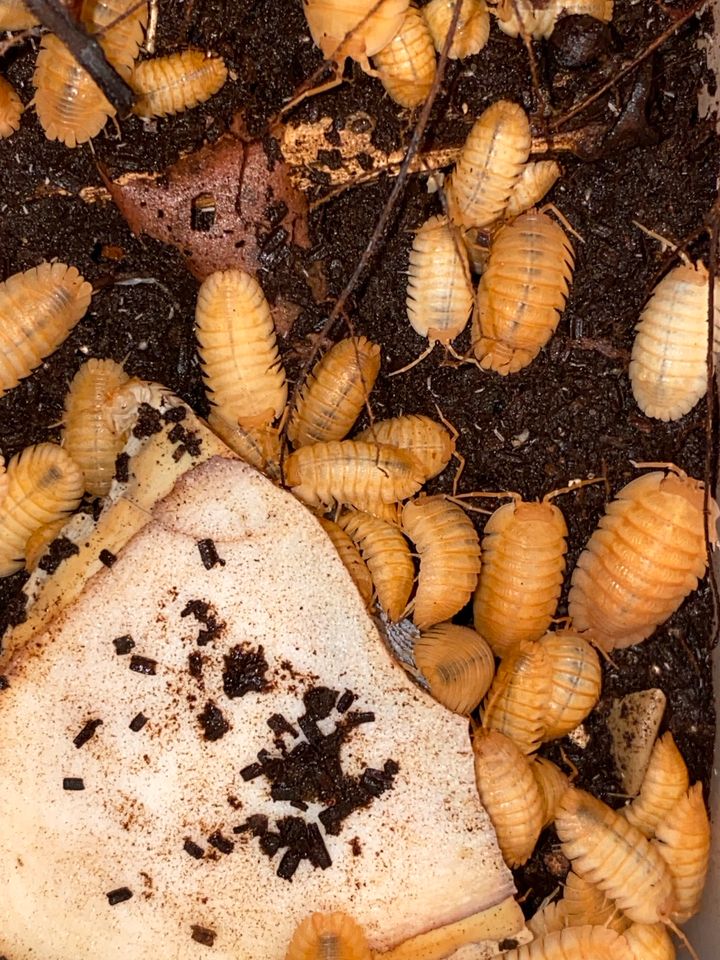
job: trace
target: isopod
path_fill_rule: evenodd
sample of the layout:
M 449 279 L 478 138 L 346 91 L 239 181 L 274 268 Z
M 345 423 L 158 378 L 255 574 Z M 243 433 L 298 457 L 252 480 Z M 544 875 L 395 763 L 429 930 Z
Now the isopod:
M 631 921 L 651 924 L 667 920 L 674 909 L 675 899 L 671 875 L 665 862 L 656 848 L 626 819 L 586 792 L 571 788 L 562 798 L 555 819 L 555 825 L 564 853 L 572 863 L 575 872 L 601 889 Z
M 543 803 L 539 790 L 527 759 L 511 741 L 500 733 L 479 728 L 474 733 L 473 746 L 476 781 L 481 800 L 494 826 L 499 846 L 506 863 L 511 867 L 521 866 L 531 856 L 542 828 Z
M 630 646 L 645 639 L 678 608 L 685 597 L 695 589 L 706 568 L 704 505 L 704 484 L 673 467 L 671 473 L 653 472 L 639 477 L 621 489 L 614 500 L 607 505 L 605 514 L 579 558 L 572 576 L 568 607 L 575 629 L 587 632 L 588 638 L 606 650 Z M 712 528 L 717 514 L 717 505 L 711 500 Z
M 490 686 L 495 670 L 493 654 L 488 644 L 477 632 L 469 628 L 449 623 L 442 623 L 420 634 L 413 647 L 415 663 L 425 679 L 434 698 L 450 710 L 459 714 L 468 714 L 478 705 Z
M 451 435 L 441 424 L 424 415 L 418 414 L 409 414 L 376 422 L 355 436 L 356 440 L 372 441 L 391 445 L 411 452 L 423 468 L 425 480 L 435 477 L 444 470 L 453 455 L 458 456 L 455 451 L 456 436 Z
M 51 523 L 40 527 L 31 534 L 27 541 L 25 548 L 25 566 L 28 571 L 33 572 L 49 548 L 67 522 L 67 518 L 65 516 Z
M 550 689 L 545 715 L 545 728 L 542 739 L 548 741 L 563 737 L 578 726 L 594 708 L 600 696 L 602 675 L 599 658 L 595 650 L 587 641 L 572 630 L 560 630 L 555 632 L 548 632 L 539 642 L 550 661 L 551 680 Z
M 633 345 L 629 372 L 634 398 L 646 416 L 666 421 L 679 419 L 691 410 L 707 392 L 708 309 L 709 275 L 704 265 L 699 261 L 696 265 L 681 264 L 668 273 L 655 288 L 641 315 Z M 715 283 L 715 349 L 720 349 L 720 283 Z
M 310 0 L 302 5 L 314 43 L 321 49 L 325 59 L 332 59 L 342 65 L 347 57 L 357 60 L 364 68 L 369 69 L 368 58 L 373 56 L 389 44 L 401 28 L 410 0 L 319 0 Z
M 24 108 L 20 98 L 11 84 L 4 78 L 0 76 L 0 139 L 7 138 L 19 128 L 21 116 Z
M 687 768 L 671 734 L 669 732 L 655 742 L 639 795 L 621 811 L 631 823 L 635 826 L 648 838 L 653 836 L 659 823 L 666 818 L 686 792 L 689 786 L 689 780 Z
M 400 620 L 407 605 L 413 585 L 415 572 L 412 558 L 408 544 L 399 528 L 368 513 L 356 511 L 343 514 L 338 518 L 338 524 L 347 533 L 358 548 L 370 572 L 380 607 L 392 623 Z
M 138 97 L 132 111 L 143 118 L 163 117 L 191 109 L 206 101 L 221 89 L 227 78 L 227 69 L 222 57 L 209 57 L 201 50 L 188 49 L 168 56 L 154 58 L 139 62 L 135 67 L 129 82 Z
M 310 506 L 323 506 L 329 510 L 336 504 L 347 504 L 370 513 L 374 503 L 392 503 L 408 498 L 418 491 L 423 481 L 419 465 L 411 454 L 393 447 L 381 444 L 345 440 L 314 444 L 298 449 L 288 457 L 284 465 L 285 481 L 295 495 Z
M 280 475 L 281 442 L 278 430 L 271 426 L 242 428 L 239 424 L 232 424 L 227 421 L 213 407 L 208 417 L 208 426 L 228 447 L 249 464 L 273 479 L 278 479 Z
M 26 7 L 22 0 L 0 0 L 0 31 L 16 31 L 28 29 L 38 24 L 38 20 Z
M 344 339 L 335 344 L 316 365 L 301 388 L 297 403 L 288 422 L 287 436 L 295 448 L 313 443 L 344 439 L 362 411 L 378 376 L 381 360 L 379 346 L 362 336 Z
M 487 43 L 490 29 L 490 18 L 484 0 L 461 0 L 461 5 L 457 20 L 456 29 L 447 54 L 449 59 L 462 59 L 480 52 Z M 439 53 L 443 49 L 452 20 L 455 6 L 455 0 L 432 0 L 422 8 L 422 13 L 426 20 L 436 48 Z
M 633 960 L 626 941 L 621 934 L 601 926 L 586 926 L 570 927 L 547 934 L 541 938 L 502 953 L 503 960 Z
M 424 103 L 430 93 L 436 74 L 436 59 L 432 36 L 425 20 L 418 9 L 411 5 L 407 11 L 400 30 L 390 42 L 374 56 L 374 62 L 380 81 L 392 100 L 406 108 L 414 108 Z
M 665 926 L 660 923 L 651 925 L 634 923 L 623 932 L 629 947 L 632 960 L 675 960 L 676 956 L 675 948 Z
M 482 709 L 483 726 L 497 731 L 508 737 L 524 754 L 529 755 L 537 750 L 543 737 L 551 686 L 551 664 L 548 655 L 538 642 L 522 641 L 502 661 Z
M 520 176 L 515 183 L 503 214 L 504 220 L 511 220 L 532 208 L 544 198 L 559 177 L 561 172 L 559 164 L 553 160 L 546 160 L 526 163 Z
M 668 815 L 657 824 L 656 837 L 652 844 L 668 867 L 673 881 L 676 899 L 671 915 L 674 921 L 682 923 L 697 913 L 701 900 L 709 863 L 711 834 L 708 816 L 703 798 L 702 785 L 696 782 L 675 805 Z
M 526 923 L 534 938 L 539 939 L 550 933 L 562 930 L 568 926 L 565 910 L 565 905 L 563 899 L 555 902 L 551 902 L 540 908 Z
M 403 530 L 416 547 L 421 558 L 417 587 L 413 602 L 412 622 L 422 631 L 451 618 L 468 602 L 475 588 L 481 565 L 479 537 L 473 523 L 462 508 L 441 496 L 419 498 L 406 504 L 402 516 Z
M 576 15 L 586 15 L 605 22 L 612 20 L 614 0 L 552 0 L 548 3 L 540 3 L 535 0 L 500 0 L 491 7 L 497 19 L 500 29 L 509 36 L 516 37 L 523 34 L 537 40 L 548 38 L 552 33 L 557 21 L 561 16 Z
M 629 922 L 610 899 L 597 887 L 571 870 L 566 877 L 564 895 L 560 902 L 564 907 L 564 913 L 567 926 L 579 926 L 590 925 L 605 926 L 621 934 L 628 927 Z
M 506 376 L 527 366 L 547 343 L 557 327 L 568 294 L 574 267 L 574 250 L 561 226 L 543 212 L 529 211 L 500 229 L 491 246 L 488 265 L 480 280 L 472 326 L 473 350 L 482 367 Z
M 92 289 L 75 268 L 61 263 L 44 263 L 36 267 L 13 275 L 0 285 L 0 397 L 15 386 L 30 373 L 63 342 L 75 325 L 86 312 L 90 303 Z
M 277 346 L 274 326 L 270 309 L 260 286 L 250 274 L 240 270 L 214 272 L 204 280 L 199 291 L 195 315 L 195 329 L 206 388 L 219 415 L 230 424 L 238 423 L 245 428 L 265 427 L 283 412 L 287 399 L 287 385 Z
M 569 778 L 553 763 L 544 757 L 534 756 L 530 765 L 543 799 L 543 828 L 549 825 L 554 819 L 556 810 L 561 798 L 570 785 Z
M 473 295 L 467 253 L 458 231 L 443 216 L 433 216 L 416 231 L 409 259 L 407 298 L 407 315 L 413 328 L 421 337 L 427 337 L 431 344 L 438 341 L 445 346 L 464 330 L 472 309 Z
M 319 522 L 335 548 L 341 561 L 350 575 L 365 605 L 369 608 L 373 595 L 373 581 L 370 571 L 360 553 L 349 535 L 337 524 L 327 518 L 319 518 Z
M 452 219 L 457 225 L 465 228 L 489 226 L 502 216 L 512 192 L 525 167 L 531 149 L 531 134 L 528 118 L 521 106 L 510 101 L 500 100 L 488 107 L 474 124 L 466 140 L 454 169 L 445 182 L 448 207 Z
M 85 490 L 93 496 L 104 496 L 108 493 L 115 471 L 115 461 L 123 446 L 126 438 L 124 434 L 117 434 L 108 424 L 105 412 L 109 397 L 120 387 L 129 380 L 121 365 L 112 360 L 101 360 L 91 359 L 81 366 L 73 380 L 66 398 L 62 444 L 66 451 L 83 472 L 85 479 Z
M 83 8 L 83 16 L 86 23 L 90 25 L 92 31 L 98 38 L 108 59 L 126 81 L 131 75 L 134 62 L 138 57 L 148 19 L 148 3 L 135 0 L 85 0 Z
M 62 448 L 53 443 L 43 443 L 27 448 L 12 458 L 7 467 L 7 493 L 0 506 L 0 577 L 5 577 L 21 569 L 24 563 L 27 541 L 38 528 L 51 524 L 76 509 L 82 497 L 84 485 L 82 472 Z
M 354 919 L 343 913 L 338 912 L 328 914 L 314 913 L 299 924 L 295 931 L 286 953 L 285 960 L 371 960 L 371 953 L 363 930 Z

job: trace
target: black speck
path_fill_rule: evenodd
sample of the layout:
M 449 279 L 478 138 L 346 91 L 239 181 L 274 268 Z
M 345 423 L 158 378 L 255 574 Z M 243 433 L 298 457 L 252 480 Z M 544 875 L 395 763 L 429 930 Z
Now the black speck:
M 116 555 L 106 549 L 100 550 L 99 557 L 98 557 L 101 563 L 110 569 L 114 565 L 117 559 Z
M 79 554 L 79 547 L 66 537 L 62 536 L 55 539 L 38 563 L 38 567 L 49 574 L 55 573 L 62 561 L 74 555 Z
M 286 880 L 291 880 L 302 858 L 301 853 L 292 847 L 286 850 L 281 859 L 277 871 L 277 876 Z
M 245 832 L 252 832 L 254 836 L 263 836 L 268 830 L 268 819 L 267 815 L 257 814 L 251 816 L 242 824 L 234 828 L 233 831 L 236 834 L 241 834 Z
M 129 725 L 129 729 L 133 732 L 138 732 L 145 726 L 149 719 L 142 713 L 138 713 L 132 720 Z
M 266 679 L 268 664 L 264 656 L 264 648 L 260 645 L 256 650 L 245 643 L 232 648 L 229 655 L 224 656 L 225 668 L 223 672 L 223 688 L 226 695 L 231 699 L 243 696 L 251 691 L 262 692 L 268 690 L 268 683 Z
M 223 854 L 230 854 L 234 848 L 234 842 L 223 836 L 220 830 L 216 831 L 208 837 L 208 843 Z
M 186 435 L 186 430 L 180 423 L 176 423 L 168 433 L 167 436 L 170 441 L 174 444 L 184 440 Z
M 286 733 L 290 734 L 293 738 L 297 738 L 299 734 L 295 728 L 288 722 L 282 714 L 277 713 L 268 718 L 267 723 L 270 728 L 278 737 L 282 737 Z
M 65 777 L 62 782 L 63 790 L 70 791 L 82 791 L 85 789 L 84 780 L 81 778 Z
M 131 635 L 124 635 L 116 638 L 112 641 L 117 655 L 127 655 L 135 647 L 135 643 Z
M 203 849 L 189 838 L 186 837 L 183 848 L 185 852 L 195 859 L 202 859 L 204 854 Z
M 222 712 L 213 701 L 208 701 L 205 705 L 203 712 L 197 716 L 203 731 L 204 739 L 208 741 L 216 741 L 222 738 L 226 732 L 230 729 L 230 725 L 224 717 Z
M 355 835 L 349 842 L 353 856 L 360 856 L 362 852 L 361 844 L 359 838 Z
M 241 778 L 246 782 L 254 779 L 261 775 L 264 771 L 262 765 L 258 763 L 254 763 L 244 768 L 240 772 Z
M 219 564 L 225 566 L 225 560 L 221 559 L 218 555 L 214 541 L 209 538 L 198 541 L 197 545 L 203 565 L 208 570 Z
M 156 675 L 157 662 L 155 660 L 145 657 L 137 655 L 132 655 L 129 666 L 132 671 L 146 675 L 152 676 Z
M 207 623 L 207 619 L 210 606 L 208 602 L 198 599 L 193 599 L 188 602 L 179 615 L 183 618 L 191 615 L 197 620 L 202 623 Z
M 327 718 L 332 711 L 339 696 L 338 692 L 326 687 L 321 686 L 312 688 L 303 695 L 303 701 L 307 715 L 312 719 L 317 720 L 321 720 Z
M 363 712 L 355 711 L 347 713 L 345 720 L 349 727 L 356 726 L 367 723 L 374 722 L 375 718 L 375 714 L 370 711 Z
M 129 482 L 129 455 L 123 452 L 116 457 L 115 464 L 115 470 L 114 479 L 122 484 Z
M 202 448 L 202 439 L 193 432 L 188 430 L 185 440 L 186 449 L 190 456 L 196 458 L 200 456 Z M 220 562 L 224 564 L 224 560 Z
M 356 695 L 347 688 L 340 697 L 337 703 L 336 708 L 337 712 L 341 713 L 346 713 L 356 698 Z
M 162 430 L 162 422 L 160 412 L 145 402 L 139 405 L 137 419 L 132 431 L 133 436 L 140 439 L 152 436 Z
M 19 625 L 27 621 L 27 605 L 28 599 L 27 595 L 21 592 L 8 601 L 5 608 L 5 618 L 4 618 L 8 627 Z
M 192 925 L 191 928 L 193 940 L 203 945 L 211 947 L 213 946 L 216 938 L 216 932 L 211 929 L 196 925 Z
M 7 677 L 3 675 L 0 675 L 0 691 L 7 690 L 10 686 L 10 684 Z
M 191 676 L 198 680 L 202 679 L 203 667 L 203 657 L 201 653 L 196 651 L 189 654 L 188 658 L 189 670 Z
M 73 740 L 75 747 L 79 749 L 93 737 L 97 729 L 104 722 L 100 719 L 94 719 L 88 721 Z
M 176 423 L 184 420 L 187 416 L 187 408 L 182 405 L 170 407 L 162 414 L 162 419 L 167 423 Z
M 187 447 L 183 444 L 179 444 L 173 451 L 172 458 L 174 462 L 178 462 L 187 451 Z
M 126 901 L 132 898 L 133 894 L 131 890 L 126 887 L 122 887 L 107 893 L 106 895 L 110 906 L 114 906 L 118 904 Z
M 325 870 L 331 865 L 332 861 L 316 823 L 310 823 L 307 828 L 308 848 L 308 858 L 313 867 Z

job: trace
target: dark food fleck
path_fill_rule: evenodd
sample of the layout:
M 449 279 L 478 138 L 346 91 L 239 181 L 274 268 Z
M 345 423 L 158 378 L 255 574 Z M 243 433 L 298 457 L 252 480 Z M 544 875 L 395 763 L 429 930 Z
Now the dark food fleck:
M 216 741 L 222 738 L 230 729 L 230 725 L 224 717 L 222 712 L 213 701 L 208 701 L 205 705 L 203 712 L 198 715 L 198 719 L 203 730 L 204 739 L 208 741 Z
M 139 673 L 152 676 L 156 675 L 157 662 L 155 660 L 145 657 L 137 655 L 132 655 L 130 662 L 130 670 Z
M 70 791 L 82 791 L 85 789 L 84 780 L 80 778 L 67 777 L 63 779 L 63 790 Z
M 19 625 L 26 622 L 28 616 L 27 609 L 28 596 L 21 592 L 7 602 L 5 609 L 5 620 L 8 627 Z
M 263 774 L 263 766 L 259 763 L 253 763 L 241 770 L 240 774 L 243 780 L 247 782 Z
M 191 926 L 193 940 L 203 945 L 211 947 L 213 946 L 216 938 L 216 932 L 208 928 L 196 925 Z
M 0 691 L 7 690 L 10 686 L 7 676 L 0 675 Z
M 138 713 L 132 720 L 129 725 L 129 729 L 133 732 L 138 732 L 145 726 L 149 719 L 142 713 Z
M 303 696 L 303 700 L 306 710 L 306 714 L 314 719 L 322 720 L 328 717 L 332 711 L 338 698 L 338 692 L 322 686 L 309 689 Z
M 138 414 L 137 419 L 132 431 L 133 436 L 139 439 L 147 438 L 161 431 L 162 427 L 161 413 L 147 403 L 141 403 L 138 409 Z
M 222 835 L 220 830 L 216 831 L 207 838 L 208 843 L 223 854 L 230 854 L 234 848 L 234 842 Z
M 116 457 L 115 464 L 115 470 L 114 479 L 123 485 L 129 481 L 129 455 L 123 452 Z
M 173 461 L 177 463 L 187 451 L 187 447 L 183 444 L 179 444 L 174 450 L 172 456 Z
M 280 738 L 286 733 L 290 734 L 293 738 L 297 738 L 299 736 L 298 732 L 280 713 L 274 714 L 266 721 L 271 730 Z
M 268 669 L 268 663 L 264 656 L 264 648 L 260 645 L 256 650 L 245 643 L 232 648 L 229 655 L 224 656 L 225 668 L 223 675 L 223 688 L 226 695 L 231 699 L 241 697 L 251 691 L 262 692 L 266 691 L 269 686 L 266 677 Z
M 162 419 L 167 423 L 177 423 L 187 418 L 187 409 L 183 404 L 178 406 L 170 406 L 162 415 Z
M 337 703 L 336 708 L 337 712 L 341 713 L 345 713 L 356 699 L 356 695 L 347 688 L 340 697 Z
M 117 655 L 127 655 L 135 647 L 135 643 L 131 636 L 132 635 L 124 635 L 114 639 L 113 642 L 115 649 Z
M 183 618 L 191 615 L 197 620 L 202 623 L 207 623 L 208 613 L 211 605 L 207 602 L 199 599 L 189 600 L 179 615 Z
M 62 536 L 55 539 L 50 545 L 48 549 L 38 563 L 38 567 L 49 574 L 55 573 L 62 561 L 74 555 L 79 554 L 79 547 L 66 537 Z
M 186 434 L 186 430 L 181 424 L 177 423 L 172 428 L 167 434 L 168 438 L 172 443 L 176 443 L 184 439 Z
M 250 816 L 243 824 L 236 827 L 232 830 L 236 834 L 240 834 L 246 832 L 252 832 L 253 836 L 263 836 L 268 830 L 268 816 L 259 814 Z
M 351 849 L 353 856 L 360 856 L 362 851 L 361 843 L 357 836 L 351 839 L 350 843 Z
M 94 719 L 88 721 L 73 740 L 75 747 L 79 749 L 93 737 L 97 729 L 104 722 L 100 719 Z
M 122 887 L 107 893 L 106 895 L 110 906 L 115 906 L 115 905 L 126 901 L 132 898 L 133 894 L 131 890 L 126 887 Z
M 198 541 L 197 545 L 203 565 L 208 570 L 219 564 L 224 566 L 226 561 L 219 557 L 214 541 L 209 538 Z
M 194 678 L 199 680 L 202 678 L 203 668 L 203 658 L 202 654 L 196 651 L 189 654 L 188 661 L 190 675 Z
M 204 855 L 203 849 L 189 838 L 186 837 L 183 848 L 185 852 L 195 859 L 202 859 Z
M 117 560 L 117 556 L 107 549 L 100 550 L 99 557 L 98 557 L 101 563 L 110 569 L 114 565 Z

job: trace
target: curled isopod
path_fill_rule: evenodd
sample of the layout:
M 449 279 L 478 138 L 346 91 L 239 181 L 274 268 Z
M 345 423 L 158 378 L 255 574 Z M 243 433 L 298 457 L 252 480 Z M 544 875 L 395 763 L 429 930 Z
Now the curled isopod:
M 469 628 L 449 623 L 442 623 L 422 633 L 415 643 L 413 651 L 416 665 L 428 683 L 431 695 L 450 710 L 459 714 L 468 714 L 478 705 L 490 686 L 495 672 L 494 658 L 490 647 L 477 632 Z
M 82 472 L 62 448 L 53 443 L 42 443 L 27 448 L 12 458 L 7 467 L 7 493 L 0 506 L 0 577 L 8 576 L 23 567 L 28 539 L 37 529 L 53 523 L 76 509 L 81 499 L 84 486 Z
M 691 410 L 707 392 L 707 357 L 709 330 L 708 313 L 709 275 L 704 265 L 699 261 L 696 265 L 682 264 L 674 268 L 657 285 L 644 309 L 636 329 L 629 370 L 633 394 L 645 416 L 667 421 L 679 419 Z M 715 282 L 715 350 L 720 349 L 720 283 Z
M 473 603 L 474 627 L 487 639 L 496 655 L 502 657 L 519 641 L 540 639 L 548 628 L 555 613 L 562 586 L 565 561 L 567 528 L 562 512 L 546 498 L 542 503 L 526 502 L 516 494 L 513 502 L 503 505 L 492 514 L 485 526 L 482 543 L 483 565 Z
M 370 572 L 380 607 L 392 623 L 400 620 L 407 605 L 413 585 L 415 572 L 412 558 L 407 541 L 398 527 L 368 513 L 356 511 L 343 514 L 338 518 L 338 524 L 347 533 L 358 548 Z
M 369 427 L 356 435 L 354 439 L 388 444 L 411 452 L 423 468 L 425 480 L 431 479 L 443 471 L 455 453 L 455 444 L 457 433 L 454 437 L 439 423 L 424 415 L 416 414 L 409 414 L 375 422 Z
M 654 835 L 659 823 L 664 820 L 685 794 L 689 786 L 689 778 L 686 765 L 669 731 L 655 742 L 639 795 L 621 811 L 631 823 L 635 826 L 648 838 Z
M 601 926 L 566 927 L 568 928 L 546 934 L 541 938 L 502 953 L 503 960 L 633 960 L 624 937 L 616 932 Z
M 208 424 L 211 430 L 232 450 L 246 462 L 273 479 L 278 479 L 280 475 L 281 440 L 278 430 L 271 426 L 242 428 L 239 424 L 232 424 L 227 421 L 213 407 L 208 417 Z
M 206 101 L 221 89 L 227 78 L 227 69 L 222 57 L 209 57 L 201 50 L 188 49 L 168 56 L 154 58 L 139 62 L 135 67 L 129 81 L 138 98 L 132 111 L 143 118 L 163 117 L 191 109 Z
M 476 781 L 481 800 L 494 826 L 501 852 L 509 867 L 521 866 L 531 856 L 542 828 L 543 803 L 539 790 L 527 759 L 509 739 L 497 732 L 478 728 L 473 736 L 473 747 Z
M 621 934 L 628 926 L 629 922 L 610 899 L 605 895 L 601 889 L 583 878 L 571 869 L 566 878 L 564 896 L 560 902 L 564 907 L 566 925 L 575 927 L 587 925 L 605 926 Z
M 598 654 L 588 641 L 571 630 L 560 630 L 555 632 L 548 632 L 539 642 L 550 660 L 551 682 L 545 717 L 544 741 L 554 740 L 564 736 L 577 727 L 590 713 L 598 702 L 601 690 L 602 673 Z
M 313 40 L 320 49 L 326 59 L 332 59 L 341 64 L 349 57 L 361 63 L 364 67 L 368 68 L 368 58 L 376 54 L 391 42 L 400 29 L 409 5 L 409 0 L 314 0 L 307 0 L 303 8 Z
M 331 541 L 337 552 L 339 557 L 356 586 L 363 601 L 368 608 L 371 604 L 373 593 L 373 580 L 370 572 L 365 562 L 350 536 L 337 523 L 325 518 L 319 518 L 319 522 Z
M 568 295 L 574 264 L 573 248 L 561 226 L 544 213 L 530 210 L 499 230 L 491 246 L 488 266 L 481 278 L 478 290 L 472 330 L 473 350 L 483 368 L 492 370 L 504 376 L 519 371 L 529 364 L 546 344 L 556 329 Z
M 699 909 L 709 864 L 711 833 L 709 819 L 703 798 L 702 785 L 696 782 L 675 805 L 666 818 L 657 824 L 656 837 L 652 844 L 669 868 L 675 890 L 676 900 L 671 916 L 674 921 L 683 923 L 695 914 Z
M 11 84 L 4 78 L 0 76 L 0 139 L 7 138 L 19 128 L 21 116 L 24 108 L 20 98 Z
M 653 472 L 640 477 L 623 487 L 610 504 L 579 558 L 572 576 L 568 607 L 575 629 L 587 632 L 588 638 L 606 650 L 630 646 L 645 639 L 678 608 L 685 597 L 695 589 L 706 568 L 704 505 L 704 484 L 674 468 L 670 473 Z M 710 500 L 711 526 L 714 530 L 718 507 Z
M 27 8 L 21 0 L 0 0 L 0 31 L 16 31 L 30 28 L 38 24 L 38 19 Z
M 71 384 L 65 402 L 64 424 L 62 435 L 62 446 L 83 472 L 85 479 L 85 490 L 93 496 L 104 496 L 108 493 L 115 471 L 115 462 L 125 443 L 126 434 L 115 432 L 109 424 L 105 413 L 109 399 L 114 392 L 129 380 L 121 365 L 112 360 L 91 359 L 81 366 Z
M 633 826 L 622 816 L 586 792 L 571 788 L 561 800 L 555 820 L 555 825 L 564 853 L 580 876 L 599 887 L 631 921 L 652 924 L 668 919 L 674 909 L 675 899 L 670 871 L 657 849 Z
M 284 371 L 278 351 L 272 315 L 260 285 L 250 274 L 236 269 L 216 272 L 204 279 L 199 291 L 195 315 L 195 329 L 206 388 L 219 416 L 231 424 L 238 423 L 245 428 L 265 427 L 283 412 L 287 399 L 287 388 Z
M 517 181 L 521 176 L 529 155 L 531 146 L 531 134 L 528 118 L 521 106 L 510 101 L 500 100 L 488 107 L 472 127 L 455 166 L 445 183 L 448 207 L 452 220 L 464 228 L 489 226 L 502 216 Z
M 402 516 L 403 530 L 416 547 L 421 558 L 417 587 L 413 602 L 412 622 L 422 631 L 451 618 L 468 602 L 476 585 L 481 565 L 479 537 L 472 522 L 463 509 L 442 496 L 420 498 L 406 504 Z
M 499 0 L 490 7 L 497 18 L 500 29 L 509 36 L 516 37 L 523 34 L 537 40 L 548 38 L 552 33 L 558 19 L 563 16 L 573 15 L 577 16 L 584 15 L 606 22 L 612 21 L 614 0 L 552 0 L 548 3 L 543 3 L 536 0 Z
M 392 99 L 401 106 L 413 109 L 425 102 L 432 88 L 436 73 L 436 57 L 431 34 L 426 21 L 416 7 L 411 5 L 407 11 L 400 30 L 390 42 L 374 56 L 374 63 L 381 83 Z
M 36 369 L 39 363 L 60 345 L 87 310 L 90 303 L 92 289 L 75 268 L 61 263 L 43 263 L 36 267 L 13 275 L 0 285 L 0 397 Z
M 567 921 L 564 902 L 560 901 L 550 902 L 541 907 L 526 923 L 533 936 L 537 940 L 550 933 L 561 930 L 568 926 Z
M 314 913 L 299 924 L 295 931 L 285 956 L 285 960 L 371 960 L 371 953 L 364 932 L 358 923 L 344 913 L 337 912 L 328 914 Z
M 559 177 L 561 172 L 559 164 L 553 160 L 545 160 L 526 163 L 519 178 L 515 183 L 503 215 L 505 220 L 510 220 L 536 206 L 546 195 Z
M 46 553 L 49 547 L 58 536 L 67 522 L 67 517 L 63 516 L 59 519 L 36 529 L 28 538 L 25 548 L 25 566 L 28 571 L 33 572 Z
M 448 51 L 448 59 L 462 59 L 480 52 L 487 43 L 490 29 L 490 18 L 484 0 L 461 0 L 460 11 L 458 15 L 455 33 Z M 455 0 L 431 0 L 422 9 L 422 13 L 426 20 L 432 36 L 433 41 L 438 52 L 442 51 L 454 15 Z
M 367 402 L 380 370 L 380 347 L 362 336 L 344 339 L 335 344 L 318 362 L 302 387 L 295 407 L 289 420 L 287 431 L 288 438 L 295 447 L 345 438 Z
M 522 641 L 502 661 L 482 708 L 483 726 L 501 733 L 509 738 L 524 754 L 529 755 L 537 750 L 541 742 L 545 728 L 545 719 L 551 686 L 551 665 L 548 655 L 539 643 L 531 641 Z
M 673 942 L 665 926 L 660 923 L 651 925 L 634 923 L 623 932 L 629 947 L 632 960 L 675 960 L 676 952 Z
M 388 445 L 347 440 L 313 444 L 298 449 L 288 457 L 284 465 L 285 483 L 299 499 L 311 506 L 323 506 L 329 510 L 336 504 L 347 504 L 370 513 L 374 503 L 392 503 L 405 499 L 418 491 L 423 481 L 418 463 L 411 454 Z
M 544 757 L 534 756 L 530 765 L 543 799 L 543 828 L 549 825 L 554 819 L 557 808 L 561 798 L 570 785 L 569 778 L 551 761 Z

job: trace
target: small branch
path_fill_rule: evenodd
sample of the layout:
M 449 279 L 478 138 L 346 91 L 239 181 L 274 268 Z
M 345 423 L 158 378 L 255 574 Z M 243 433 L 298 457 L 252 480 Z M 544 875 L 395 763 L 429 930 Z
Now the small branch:
M 25 0 L 25 5 L 41 22 L 50 31 L 66 46 L 75 59 L 88 73 L 103 92 L 109 101 L 122 116 L 129 113 L 132 108 L 135 98 L 133 91 L 109 63 L 102 48 L 97 40 L 88 34 L 69 14 L 65 7 L 57 0 Z

